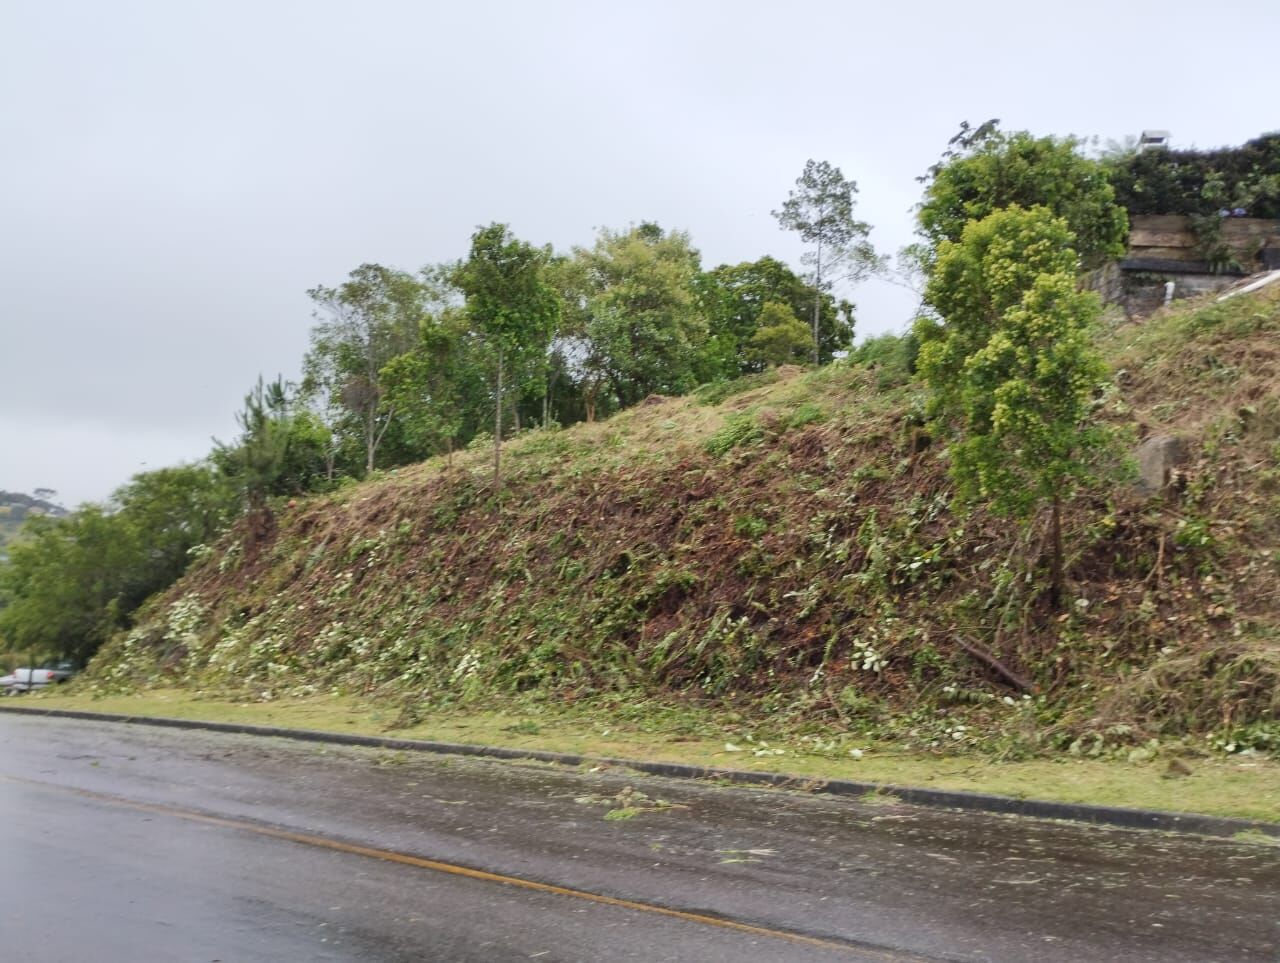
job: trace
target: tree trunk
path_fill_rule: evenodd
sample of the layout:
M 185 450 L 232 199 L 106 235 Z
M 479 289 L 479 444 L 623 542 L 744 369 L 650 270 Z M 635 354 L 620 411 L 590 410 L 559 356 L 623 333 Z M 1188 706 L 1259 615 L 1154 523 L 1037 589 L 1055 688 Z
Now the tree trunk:
M 495 496 L 499 493 L 501 488 L 500 458 L 501 444 L 502 412 L 504 388 L 503 378 L 504 374 L 503 363 L 503 350 L 499 347 L 497 355 L 497 379 L 496 386 L 495 409 L 494 448 L 494 478 L 493 483 Z
M 813 357 L 815 368 L 820 367 L 820 348 L 819 339 L 821 296 L 821 257 L 822 253 L 820 241 L 817 248 L 815 263 L 815 295 L 812 324 L 814 344 Z
M 393 405 L 387 412 L 381 428 L 377 428 L 375 419 L 371 426 L 374 430 L 371 447 L 368 452 L 368 460 L 367 475 L 373 471 L 376 458 L 376 452 L 395 414 L 395 409 Z
M 1059 494 L 1055 492 L 1052 498 L 1051 513 L 1051 537 L 1052 541 L 1051 558 L 1051 583 L 1050 598 L 1053 611 L 1062 610 L 1065 594 L 1063 565 L 1063 547 L 1061 523 L 1061 507 Z
M 246 526 L 247 530 L 244 548 L 245 559 L 256 557 L 259 546 L 269 539 L 275 529 L 275 519 L 266 495 L 259 492 L 250 492 L 247 497 Z

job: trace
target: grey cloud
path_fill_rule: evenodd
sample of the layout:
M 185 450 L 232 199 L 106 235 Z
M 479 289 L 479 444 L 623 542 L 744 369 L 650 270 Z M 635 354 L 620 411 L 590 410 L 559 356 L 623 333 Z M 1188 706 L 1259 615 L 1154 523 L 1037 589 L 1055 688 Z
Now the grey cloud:
M 709 265 L 772 254 L 795 261 L 800 249 L 769 217 L 808 157 L 828 158 L 860 183 L 860 216 L 876 225 L 875 242 L 889 251 L 910 240 L 916 175 L 934 159 L 959 120 L 1002 116 L 1007 126 L 1118 137 L 1155 124 L 1203 144 L 1238 142 L 1260 132 L 1268 118 L 1231 108 L 1214 83 L 1175 85 L 1177 94 L 1144 94 L 1132 75 L 1154 43 L 1167 65 L 1203 62 L 1205 36 L 1164 26 L 1204 12 L 1191 3 L 1078 4 L 1067 14 L 1014 3 L 904 5 L 733 3 L 289 3 L 48 2 L 11 5 L 0 45 L 0 111 L 6 130 L 0 158 L 0 289 L 5 293 L 0 347 L 0 489 L 44 484 L 102 498 L 139 463 L 197 456 L 232 429 L 231 415 L 257 374 L 296 376 L 310 325 L 306 288 L 335 281 L 370 259 L 407 268 L 462 255 L 475 224 L 507 220 L 521 236 L 562 248 L 590 242 L 594 228 L 648 219 L 689 230 Z M 902 327 L 915 305 L 909 293 L 870 283 L 854 291 L 862 334 Z M 1273 3 L 1237 3 L 1230 18 L 1261 39 L 1280 26 Z M 1231 64 L 1231 90 L 1265 89 L 1272 81 L 1267 57 L 1244 57 Z

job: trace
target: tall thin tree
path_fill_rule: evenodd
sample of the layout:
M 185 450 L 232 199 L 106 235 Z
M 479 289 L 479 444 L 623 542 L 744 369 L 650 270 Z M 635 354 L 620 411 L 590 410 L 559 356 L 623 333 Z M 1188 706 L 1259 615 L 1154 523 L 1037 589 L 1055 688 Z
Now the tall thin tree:
M 881 261 L 868 239 L 870 225 L 854 218 L 856 182 L 846 179 L 839 168 L 826 161 L 819 162 L 810 159 L 780 209 L 771 213 L 784 229 L 796 231 L 810 248 L 802 257 L 802 262 L 811 267 L 814 291 L 812 317 L 814 364 L 820 364 L 819 325 L 823 290 L 839 280 L 856 281 L 864 279 L 880 267 Z
M 479 229 L 473 236 L 470 256 L 458 267 L 454 280 L 466 296 L 466 307 L 476 335 L 491 349 L 495 366 L 494 415 L 494 494 L 501 491 L 502 412 L 506 395 L 508 369 L 519 372 L 530 359 L 544 357 L 560 312 L 559 298 L 545 276 L 550 254 L 549 249 L 536 247 L 513 236 L 505 224 L 495 223 Z

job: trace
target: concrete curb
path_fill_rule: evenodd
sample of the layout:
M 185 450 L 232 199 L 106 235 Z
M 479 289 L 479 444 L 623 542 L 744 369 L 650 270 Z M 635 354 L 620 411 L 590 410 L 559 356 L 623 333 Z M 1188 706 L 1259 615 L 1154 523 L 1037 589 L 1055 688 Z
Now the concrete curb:
M 844 796 L 863 796 L 871 792 L 921 806 L 1081 822 L 1098 825 L 1224 837 L 1250 832 L 1280 839 L 1280 824 L 1227 817 L 1026 799 L 958 790 L 941 790 L 845 780 L 818 780 L 801 776 L 639 760 L 613 758 L 471 744 L 459 744 L 256 725 L 32 707 L 0 706 L 0 711 L 76 719 L 284 738 L 299 741 L 512 760 L 533 760 L 572 766 L 587 764 L 626 768 L 646 774 L 677 778 L 723 780 L 737 785 L 798 789 Z

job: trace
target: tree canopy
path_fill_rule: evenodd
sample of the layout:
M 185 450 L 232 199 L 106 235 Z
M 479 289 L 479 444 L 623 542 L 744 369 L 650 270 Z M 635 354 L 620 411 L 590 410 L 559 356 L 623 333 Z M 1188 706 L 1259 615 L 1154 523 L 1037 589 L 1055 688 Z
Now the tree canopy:
M 235 514 L 235 493 L 220 473 L 206 463 L 173 467 L 137 474 L 104 505 L 89 504 L 63 518 L 33 516 L 27 520 L 23 539 L 10 545 L 10 562 L 0 566 L 0 632 L 12 648 L 40 655 L 86 660 L 111 634 L 128 625 L 130 616 L 147 597 L 175 581 L 187 567 L 190 549 L 215 537 Z
M 1037 277 L 1043 274 L 1074 274 L 1077 258 L 1072 245 L 1074 238 L 1066 223 L 1043 207 L 1027 209 L 1014 205 L 967 224 L 957 242 L 944 239 L 939 246 L 936 264 L 925 291 L 926 302 L 936 313 L 936 318 L 926 317 L 917 322 L 916 332 L 922 344 L 919 365 L 934 388 L 934 407 L 941 412 L 955 409 L 955 397 L 966 362 L 988 342 L 1004 314 L 1017 305 Z
M 994 120 L 973 129 L 964 124 L 941 161 L 924 176 L 925 194 L 917 215 L 920 230 L 935 251 L 945 241 L 958 242 L 968 222 L 980 221 L 996 211 L 1015 205 L 1025 208 L 1042 206 L 1064 220 L 1075 239 L 1075 252 L 1086 267 L 1123 255 L 1128 226 L 1126 212 L 1115 203 L 1115 194 L 1103 165 L 1083 155 L 1077 138 L 1036 137 L 1025 131 L 1003 132 Z
M 694 286 L 700 270 L 699 255 L 685 232 L 668 231 L 648 221 L 625 231 L 601 230 L 592 249 L 574 249 L 585 283 L 585 323 L 582 336 L 591 344 L 582 361 L 585 377 L 606 381 L 620 406 L 632 405 L 652 393 L 680 394 L 696 386 L 698 353 L 708 334 L 707 322 L 698 308 Z
M 316 306 L 317 326 L 313 329 L 311 348 L 304 361 L 304 391 L 320 399 L 340 432 L 348 419 L 355 422 L 363 447 L 365 473 L 375 468 L 378 449 L 392 421 L 393 412 L 383 403 L 382 368 L 392 358 L 414 346 L 425 310 L 425 289 L 412 275 L 376 264 L 364 264 L 352 271 L 347 280 L 336 287 L 319 286 L 307 292 Z
M 766 302 L 760 313 L 759 325 L 747 344 L 747 357 L 763 366 L 770 367 L 791 363 L 801 363 L 811 355 L 814 343 L 811 332 L 789 307 L 775 302 Z
M 560 299 L 545 275 L 551 252 L 515 238 L 505 224 L 492 223 L 473 234 L 470 256 L 457 269 L 453 279 L 466 296 L 466 309 L 473 333 L 494 358 L 494 488 L 500 485 L 500 457 L 503 422 L 502 416 L 511 369 L 518 378 L 528 378 L 531 367 L 540 369 L 545 365 L 547 351 L 560 315 Z
M 719 266 L 701 276 L 698 281 L 699 301 L 706 316 L 711 337 L 703 352 L 703 373 L 706 380 L 729 378 L 759 370 L 762 364 L 748 347 L 761 325 L 762 312 L 768 302 L 784 306 L 798 319 L 811 319 L 815 292 L 813 287 L 784 263 L 768 255 L 754 261 Z M 819 353 L 822 360 L 829 361 L 835 352 L 850 347 L 854 330 L 853 306 L 848 300 L 838 300 L 827 291 L 819 292 Z M 812 332 L 809 333 L 810 352 L 812 356 Z

